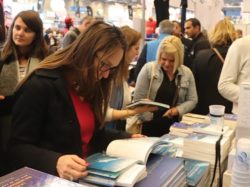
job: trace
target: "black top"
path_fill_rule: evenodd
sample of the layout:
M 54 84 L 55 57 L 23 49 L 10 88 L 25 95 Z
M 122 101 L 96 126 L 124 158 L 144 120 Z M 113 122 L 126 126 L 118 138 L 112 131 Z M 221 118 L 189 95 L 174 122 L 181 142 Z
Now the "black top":
M 162 115 L 167 111 L 165 109 L 154 112 L 154 115 L 153 120 L 146 122 L 143 123 L 142 132 L 142 134 L 144 134 L 148 136 L 161 136 L 164 134 L 168 133 L 170 127 L 174 122 L 178 120 L 178 117 L 177 117 L 170 119 L 166 117 L 162 117 Z M 164 77 L 162 83 L 159 88 L 156 95 L 155 101 L 170 105 L 171 107 L 174 98 L 176 89 L 175 78 L 171 81 L 169 79 L 163 69 L 162 69 Z
M 198 97 L 198 102 L 193 112 L 200 114 L 204 114 L 205 115 L 209 113 L 209 105 L 216 104 L 223 105 L 226 107 L 225 110 L 226 113 L 231 113 L 232 107 L 232 103 L 221 96 L 219 92 L 217 87 L 220 75 L 223 65 L 221 61 L 212 49 L 207 49 L 199 52 L 197 56 L 194 60 L 194 64 L 193 71 L 196 84 L 197 91 Z M 220 53 L 224 60 L 228 50 L 228 47 L 216 47 Z

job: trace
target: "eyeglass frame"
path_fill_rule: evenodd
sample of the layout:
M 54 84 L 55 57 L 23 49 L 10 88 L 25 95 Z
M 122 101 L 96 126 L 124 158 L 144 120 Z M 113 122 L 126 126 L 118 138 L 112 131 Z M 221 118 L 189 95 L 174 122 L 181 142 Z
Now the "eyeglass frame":
M 96 55 L 96 57 L 100 62 L 98 69 L 100 71 L 104 73 L 108 71 L 112 72 L 113 71 L 117 69 L 119 65 L 117 66 L 112 67 L 111 65 L 103 60 L 102 61 L 100 57 Z M 106 66 L 107 68 L 103 70 L 103 68 L 105 68 Z

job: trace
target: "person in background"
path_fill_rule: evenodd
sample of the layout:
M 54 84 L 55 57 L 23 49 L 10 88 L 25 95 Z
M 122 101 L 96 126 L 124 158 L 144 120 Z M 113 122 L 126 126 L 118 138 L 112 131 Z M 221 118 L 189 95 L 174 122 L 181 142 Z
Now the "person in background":
M 17 101 L 13 110 L 12 133 L 8 148 L 8 156 L 12 169 L 16 169 L 21 167 L 26 166 L 70 180 L 76 180 L 87 175 L 87 171 L 88 163 L 84 160 L 88 155 L 105 150 L 107 145 L 113 140 L 118 138 L 143 137 L 139 134 L 129 134 L 125 132 L 106 130 L 104 128 L 104 120 L 108 105 L 112 81 L 120 70 L 124 68 L 124 56 L 126 48 L 126 42 L 119 28 L 112 26 L 101 21 L 97 21 L 80 34 L 71 46 L 56 52 L 47 57 L 28 77 L 21 82 L 16 93 Z
M 236 29 L 236 38 L 239 39 L 237 38 L 242 38 L 243 36 L 243 31 L 240 29 Z
M 0 106 L 0 144 L 1 142 L 0 149 L 4 152 L 6 148 L 6 144 L 9 136 L 9 131 L 11 120 L 11 114 L 13 106 L 15 101 L 14 96 L 14 92 L 17 85 L 22 79 L 38 65 L 40 61 L 46 57 L 48 53 L 48 49 L 45 41 L 43 37 L 43 24 L 37 12 L 31 10 L 19 12 L 14 19 L 9 31 L 9 35 L 0 53 L 0 93 L 1 97 Z
M 205 115 L 209 114 L 209 105 L 215 104 L 224 105 L 226 113 L 231 113 L 232 107 L 232 103 L 220 95 L 217 87 L 220 75 L 223 65 L 225 57 L 230 46 L 236 38 L 234 25 L 227 19 L 223 19 L 218 22 L 213 30 L 209 35 L 209 40 L 213 49 L 206 49 L 199 52 L 194 60 L 194 64 L 193 71 L 196 83 L 197 92 L 198 96 L 198 102 L 194 111 L 192 112 Z M 217 50 L 219 54 L 224 59 L 221 59 L 214 50 Z
M 129 86 L 127 82 L 129 74 L 129 66 L 130 64 L 133 60 L 139 53 L 140 44 L 141 40 L 141 34 L 128 26 L 124 26 L 120 28 L 126 40 L 128 48 L 127 49 L 125 55 L 125 66 L 118 75 L 116 80 L 113 81 L 113 82 L 110 101 L 110 107 L 107 113 L 106 117 L 106 121 L 111 121 L 107 123 L 106 123 L 105 127 L 125 131 L 126 118 L 136 114 L 156 109 L 155 107 L 150 107 L 146 106 L 142 107 L 137 107 L 134 109 L 123 109 L 127 104 L 131 103 L 131 92 Z
M 206 37 L 205 37 L 201 31 L 201 24 L 199 20 L 195 18 L 191 18 L 187 20 L 186 20 L 184 24 L 185 32 L 188 38 L 192 39 L 192 42 L 185 56 L 184 65 L 185 65 L 191 69 L 192 69 L 193 65 L 193 60 L 196 56 L 200 50 L 204 49 L 208 49 L 210 48 L 210 44 Z
M 68 32 L 66 34 L 63 39 L 62 44 L 62 48 L 64 48 L 70 44 L 78 37 L 80 33 L 84 31 L 94 20 L 95 19 L 91 16 L 86 16 L 82 18 L 79 23 L 78 27 L 76 27 L 72 26 Z
M 65 35 L 70 29 L 73 25 L 74 23 L 71 17 L 67 16 L 64 21 L 65 25 L 63 32 L 63 35 Z
M 146 44 L 143 48 L 139 57 L 135 68 L 134 81 L 136 81 L 138 75 L 145 63 L 146 64 L 148 62 L 153 61 L 156 59 L 156 55 L 157 49 L 160 43 L 164 38 L 173 34 L 174 28 L 174 24 L 170 21 L 166 19 L 159 23 L 159 30 L 160 34 L 156 40 L 148 42 Z
M 152 38 L 153 36 L 156 32 L 155 32 L 157 24 L 155 20 L 151 17 L 150 18 L 149 17 L 147 22 L 146 20 L 146 34 L 147 38 Z
M 183 61 L 184 53 L 183 45 L 181 41 L 178 37 L 174 36 L 170 36 L 163 39 L 158 49 L 157 54 L 157 58 L 155 62 L 148 63 L 144 66 L 139 74 L 135 88 L 134 95 L 134 100 L 143 99 L 149 97 L 148 99 L 170 105 L 170 109 L 166 110 L 159 110 L 153 113 L 145 113 L 141 114 L 140 118 L 143 122 L 142 130 L 142 134 L 149 136 L 161 136 L 169 132 L 170 125 L 174 122 L 178 121 L 181 116 L 186 113 L 192 111 L 195 106 L 197 102 L 197 96 L 194 77 L 190 69 L 183 65 Z
M 225 62 L 223 66 L 219 80 L 218 87 L 219 93 L 225 98 L 233 102 L 233 106 L 232 113 L 237 114 L 238 112 L 238 104 L 239 96 L 240 84 L 244 82 L 250 82 L 250 55 L 249 51 L 250 47 L 250 36 L 245 36 L 245 37 L 235 40 L 231 46 L 230 47 L 226 56 Z

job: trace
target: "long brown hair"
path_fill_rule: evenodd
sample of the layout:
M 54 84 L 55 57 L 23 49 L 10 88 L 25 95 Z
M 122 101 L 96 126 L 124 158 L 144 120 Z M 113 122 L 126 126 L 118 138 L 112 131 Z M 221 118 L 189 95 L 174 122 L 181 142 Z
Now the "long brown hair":
M 90 103 L 92 107 L 98 123 L 102 125 L 105 117 L 109 99 L 110 93 L 111 80 L 117 76 L 117 73 L 111 75 L 106 79 L 102 79 L 96 82 L 96 76 L 97 68 L 94 64 L 96 58 L 98 53 L 102 53 L 106 56 L 113 54 L 117 48 L 121 48 L 125 54 L 126 48 L 126 42 L 119 28 L 112 26 L 101 21 L 96 21 L 91 25 L 82 33 L 78 36 L 76 40 L 70 45 L 63 49 L 54 53 L 43 60 L 36 69 L 52 69 L 59 68 L 62 72 L 66 79 L 73 76 L 76 78 L 76 83 L 78 86 L 78 95 L 81 96 Z M 118 72 L 122 69 L 125 64 L 124 55 L 118 67 Z M 83 77 L 83 71 L 86 71 L 86 77 Z M 20 87 L 25 80 L 18 86 Z
M 22 11 L 16 15 L 13 21 L 9 30 L 8 36 L 3 48 L 2 57 L 1 55 L 2 60 L 5 60 L 16 52 L 19 54 L 19 51 L 12 38 L 13 32 L 13 28 L 15 24 L 15 22 L 17 18 L 21 18 L 22 20 L 27 26 L 31 31 L 35 32 L 35 37 L 33 41 L 30 46 L 29 54 L 24 54 L 29 57 L 34 57 L 42 60 L 43 59 L 48 55 L 48 48 L 43 36 L 43 23 L 38 13 L 32 10 L 28 10 L 26 11 Z
M 128 52 L 132 46 L 136 45 L 138 41 L 142 38 L 141 33 L 133 29 L 128 26 L 122 26 L 121 29 L 121 31 L 125 38 L 127 43 L 127 50 L 125 56 L 125 61 L 126 61 L 124 69 L 121 70 L 121 72 L 119 72 L 116 82 L 116 83 L 121 84 L 123 81 L 128 79 L 128 75 L 129 73 L 128 69 L 131 62 L 128 61 Z

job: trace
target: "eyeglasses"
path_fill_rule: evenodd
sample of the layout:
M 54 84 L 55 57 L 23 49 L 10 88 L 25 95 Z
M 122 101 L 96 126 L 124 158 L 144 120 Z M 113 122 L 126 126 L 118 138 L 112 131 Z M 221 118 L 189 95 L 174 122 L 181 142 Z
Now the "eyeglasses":
M 99 71 L 104 72 L 110 71 L 110 73 L 114 72 L 118 67 L 118 66 L 113 67 L 112 68 L 110 64 L 102 60 L 97 56 L 98 60 L 100 61 L 99 70 Z

